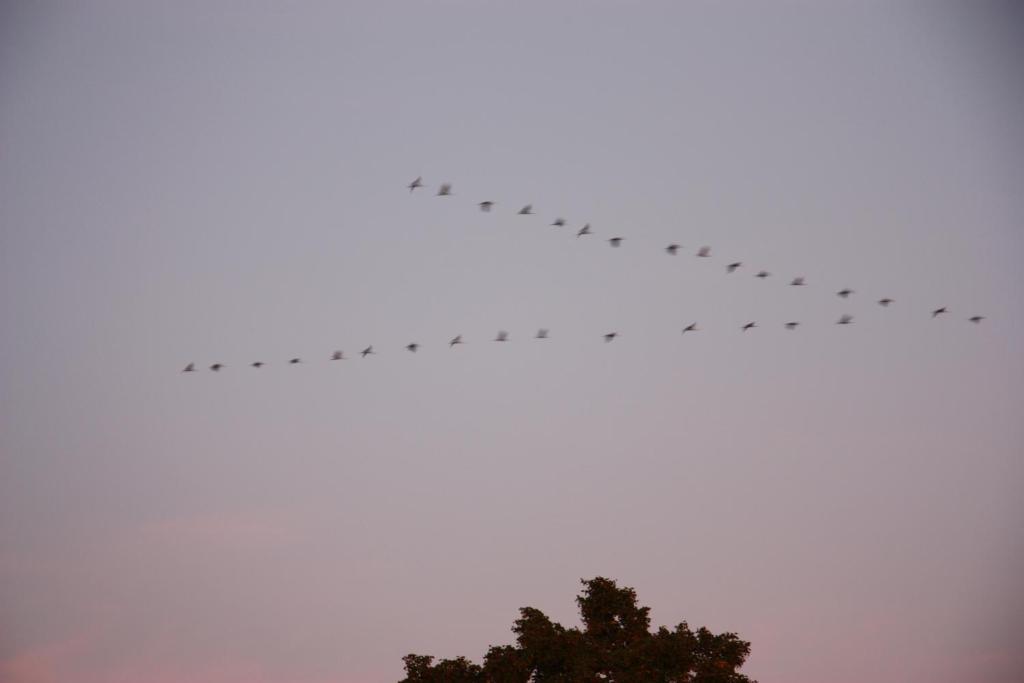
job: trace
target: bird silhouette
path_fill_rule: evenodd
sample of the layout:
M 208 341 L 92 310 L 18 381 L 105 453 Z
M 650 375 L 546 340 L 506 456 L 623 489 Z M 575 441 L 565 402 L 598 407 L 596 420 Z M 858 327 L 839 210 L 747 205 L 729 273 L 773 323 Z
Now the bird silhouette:
M 216 363 L 210 366 L 210 370 L 214 371 L 215 372 L 219 372 L 224 366 L 224 365 L 220 363 Z
M 451 347 L 458 344 L 463 344 L 462 337 L 461 335 L 457 335 L 457 336 L 450 340 L 449 345 Z
M 564 218 L 556 218 L 552 224 L 551 225 L 551 226 L 558 227 L 562 227 L 566 225 L 566 222 Z
M 785 323 L 785 326 L 787 330 L 795 330 L 800 323 L 796 321 L 793 321 Z
M 727 265 L 726 268 L 728 273 L 732 273 L 736 271 L 739 267 L 743 266 L 741 262 L 735 262 Z
M 613 237 L 608 240 L 609 244 L 613 247 L 619 247 L 624 238 L 620 237 Z
M 532 215 L 533 211 L 532 210 L 532 205 L 528 204 L 519 210 L 518 215 Z
M 418 349 L 420 344 L 416 343 L 408 343 L 405 348 L 409 351 L 415 353 Z
M 682 330 L 682 334 L 686 334 L 688 332 L 694 332 L 699 331 L 696 322 L 690 324 Z
M 411 194 L 415 189 L 423 186 L 422 177 L 418 177 L 407 186 Z
M 195 367 L 194 363 L 190 362 L 185 367 L 182 371 L 183 372 L 195 372 Z
M 805 277 L 796 277 L 791 281 L 790 286 L 805 286 Z
M 479 205 L 480 210 L 484 212 L 490 212 L 494 204 L 494 201 L 481 201 Z
M 373 349 L 372 345 L 370 345 L 360 352 L 362 357 L 364 358 L 368 356 L 369 355 L 376 355 Z
M 680 247 L 680 245 L 674 243 L 667 246 L 664 250 L 669 254 L 675 256 Z
M 590 229 L 590 225 L 591 224 L 587 223 L 578 231 L 576 237 L 578 238 L 582 236 L 592 234 Z
M 452 186 L 450 183 L 445 183 L 440 186 L 436 196 L 451 196 L 452 194 L 451 190 Z
M 289 364 L 295 365 L 301 363 L 301 359 L 299 358 L 293 358 L 289 360 Z
M 333 361 L 344 360 L 344 356 L 342 351 L 336 349 L 333 353 L 330 359 Z
M 853 318 L 851 315 L 842 315 L 836 324 L 843 325 L 847 325 L 852 324 Z
M 762 279 L 766 278 L 770 276 L 770 273 L 764 270 L 761 270 L 754 276 Z
M 604 334 L 604 339 L 605 343 L 608 343 L 612 341 L 617 337 L 618 333 L 616 332 L 612 332 Z
M 984 320 L 985 318 L 984 316 L 976 315 L 968 319 L 971 322 L 977 324 Z
M 931 317 L 934 319 L 940 315 L 948 312 L 946 307 L 942 307 L 932 311 Z
M 252 363 L 251 362 L 251 367 L 258 369 L 262 368 L 265 364 L 264 362 L 260 361 L 256 361 Z
M 710 257 L 711 253 L 711 248 L 708 246 L 701 246 L 696 255 L 696 256 L 704 258 Z
M 751 321 L 753 322 L 749 322 L 742 327 L 742 331 L 747 331 L 748 329 L 752 329 L 756 327 L 756 322 Z
M 549 333 L 548 329 L 540 328 L 536 334 L 535 339 L 547 339 Z
M 890 298 L 883 298 L 877 301 L 878 304 L 884 307 L 888 307 L 894 300 Z
M 847 288 L 837 292 L 837 295 L 842 298 L 848 298 L 855 291 Z
M 508 333 L 502 330 L 498 332 L 494 340 L 496 342 L 504 342 L 508 341 Z

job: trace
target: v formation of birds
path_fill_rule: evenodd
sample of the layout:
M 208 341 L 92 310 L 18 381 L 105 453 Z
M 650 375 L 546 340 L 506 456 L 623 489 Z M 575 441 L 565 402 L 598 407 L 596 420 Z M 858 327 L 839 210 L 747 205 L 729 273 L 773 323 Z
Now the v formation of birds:
M 436 197 L 454 197 L 453 183 L 441 183 L 437 190 Z M 575 233 L 576 238 L 596 235 L 589 222 L 583 224 Z M 498 204 L 492 200 L 485 200 L 477 203 L 479 211 L 490 214 Z M 427 187 L 420 176 L 407 185 L 410 194 Z M 676 242 L 664 246 L 664 251 L 670 256 L 677 256 L 684 247 Z M 746 265 L 740 261 L 734 261 L 725 265 L 726 274 L 734 274 Z M 515 212 L 517 216 L 535 216 L 533 204 L 525 204 Z M 698 248 L 694 255 L 699 258 L 712 258 L 712 248 L 706 245 Z M 499 329 L 492 341 L 502 343 L 510 341 L 510 333 Z M 930 317 L 934 319 L 949 313 L 947 306 L 940 306 L 930 311 Z M 749 321 L 736 328 L 743 333 L 759 328 L 757 321 Z M 612 236 L 606 240 L 613 249 L 621 247 L 625 238 L 620 236 Z M 838 325 L 851 325 L 854 321 L 853 315 L 843 314 L 834 323 Z M 843 288 L 835 293 L 840 298 L 846 300 L 856 293 L 852 288 Z M 691 322 L 681 329 L 683 335 L 700 331 L 697 322 Z M 541 327 L 532 337 L 536 340 L 549 340 L 549 330 Z M 463 336 L 459 333 L 448 341 L 449 349 L 464 344 Z M 348 359 L 342 350 L 336 350 L 327 357 L 331 361 L 339 361 Z M 603 343 L 611 343 L 620 335 L 617 331 L 602 333 Z M 377 354 L 371 344 L 357 353 L 363 359 Z M 784 321 L 781 325 L 787 330 L 794 331 L 801 325 L 801 321 Z M 804 276 L 797 276 L 790 279 L 789 286 L 807 286 Z M 557 216 L 549 226 L 558 228 L 568 226 L 567 219 Z M 417 342 L 409 342 L 404 347 L 406 352 L 417 353 L 422 345 Z M 895 298 L 885 297 L 876 301 L 879 306 L 886 308 L 895 303 Z M 753 276 L 762 280 L 773 276 L 768 270 L 758 270 Z M 980 324 L 986 317 L 981 315 L 973 315 L 965 319 L 974 324 Z M 209 370 L 217 372 L 227 367 L 224 363 L 217 362 L 208 366 Z M 189 362 L 181 372 L 194 372 L 198 370 L 195 362 Z M 251 368 L 259 369 L 268 364 L 259 360 L 248 363 Z M 298 365 L 304 363 L 300 357 L 288 359 L 287 365 Z

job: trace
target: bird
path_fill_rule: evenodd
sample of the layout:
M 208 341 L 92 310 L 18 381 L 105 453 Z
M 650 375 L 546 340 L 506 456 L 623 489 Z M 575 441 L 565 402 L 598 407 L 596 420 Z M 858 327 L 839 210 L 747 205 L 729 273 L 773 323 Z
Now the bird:
M 450 340 L 449 345 L 451 347 L 458 344 L 463 344 L 462 337 L 461 335 L 457 335 L 457 336 Z
M 851 324 L 853 320 L 853 316 L 849 315 L 842 315 L 836 324 L 843 325 L 847 325 Z
M 604 339 L 605 343 L 608 343 L 612 341 L 616 338 L 618 333 L 616 332 L 612 332 L 604 334 Z
M 418 349 L 420 344 L 416 343 L 410 343 L 405 346 L 405 348 L 409 351 L 415 353 Z
M 699 331 L 696 322 L 690 324 L 682 330 L 682 335 L 688 332 L 692 332 Z
M 452 186 L 450 183 L 445 183 L 440 186 L 436 196 L 451 196 L 452 194 L 451 190 Z
M 221 370 L 224 366 L 223 364 L 219 363 L 214 363 L 214 364 L 210 366 L 210 370 L 217 372 Z
M 735 262 L 727 265 L 726 268 L 728 273 L 732 273 L 736 271 L 743 264 L 740 262 Z
M 299 358 L 293 358 L 289 360 L 289 364 L 295 365 L 301 363 L 301 359 Z
M 518 215 L 532 215 L 532 204 L 528 204 L 519 210 Z
M 842 298 L 848 298 L 855 291 L 846 287 L 845 289 L 838 291 L 837 295 Z
M 703 258 L 710 257 L 711 253 L 711 248 L 708 246 L 702 246 L 698 251 L 696 255 Z
M 411 194 L 415 189 L 423 186 L 422 177 L 418 177 L 407 186 Z
M 189 362 L 182 371 L 183 372 L 195 372 L 195 365 L 193 362 Z
M 666 252 L 671 255 L 676 255 L 680 245 L 674 243 L 669 245 L 665 249 Z
M 971 322 L 977 324 L 981 322 L 981 321 L 985 319 L 985 317 L 980 315 L 975 315 L 968 319 Z
M 805 277 L 796 277 L 791 281 L 790 286 L 805 286 Z
M 551 226 L 558 227 L 562 227 L 566 225 L 566 222 L 564 218 L 556 218 L 551 225 Z
M 749 322 L 742 327 L 742 331 L 746 331 L 749 329 L 755 328 L 756 326 L 756 322 L 751 321 L 753 322 Z
M 537 331 L 535 338 L 537 339 L 547 339 L 549 333 L 548 329 L 542 328 Z
M 590 225 L 591 224 L 587 223 L 578 231 L 576 236 L 577 238 L 586 235 L 592 234 L 590 230 Z
M 344 356 L 342 351 L 336 349 L 333 353 L 330 359 L 333 361 L 344 360 Z
M 884 307 L 888 307 L 894 300 L 890 298 L 883 298 L 877 301 L 878 304 Z
M 372 345 L 370 345 L 360 352 L 362 357 L 364 358 L 368 356 L 369 355 L 375 355 Z
M 793 321 L 785 323 L 785 326 L 787 330 L 795 330 L 800 323 L 796 321 Z
M 619 247 L 621 243 L 624 238 L 620 237 L 613 237 L 608 240 L 609 244 L 613 247 Z
M 931 315 L 933 319 L 940 315 L 941 314 L 947 313 L 947 308 L 945 307 L 940 307 L 940 308 L 933 310 Z
M 763 270 L 761 270 L 754 276 L 762 279 L 766 278 L 770 276 L 770 272 Z
M 489 201 L 483 201 L 479 203 L 479 208 L 484 212 L 490 212 L 495 202 L 487 200 Z
M 252 363 L 251 362 L 251 367 L 258 369 L 259 369 L 264 366 L 265 363 L 261 361 L 256 361 Z
M 508 341 L 508 333 L 502 330 L 498 332 L 494 340 L 496 342 L 504 342 Z

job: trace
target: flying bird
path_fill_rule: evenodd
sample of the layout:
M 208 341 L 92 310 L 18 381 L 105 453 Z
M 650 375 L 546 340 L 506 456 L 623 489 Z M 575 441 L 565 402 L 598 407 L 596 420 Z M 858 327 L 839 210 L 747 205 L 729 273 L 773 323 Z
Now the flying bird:
M 842 325 L 848 325 L 852 323 L 853 319 L 852 315 L 842 315 L 840 319 L 837 322 L 837 324 Z
M 344 356 L 342 351 L 336 349 L 333 353 L 330 359 L 333 361 L 344 360 Z
M 616 332 L 611 332 L 604 335 L 604 339 L 605 343 L 608 343 L 612 341 L 616 338 L 618 333 Z
M 481 201 L 479 205 L 480 210 L 484 212 L 490 212 L 494 204 L 494 201 Z
M 694 332 L 699 331 L 696 322 L 690 324 L 682 330 L 682 334 L 689 332 Z
M 805 277 L 796 277 L 791 281 L 790 286 L 805 286 Z
M 619 247 L 621 243 L 624 238 L 620 237 L 612 237 L 608 241 L 612 247 Z
M 519 210 L 518 215 L 532 215 L 532 205 L 528 204 L 523 207 L 523 208 Z
M 680 245 L 674 243 L 669 245 L 665 249 L 666 252 L 671 255 L 676 255 Z
M 762 279 L 766 278 L 770 276 L 770 273 L 764 270 L 761 270 L 754 276 Z
M 946 307 L 942 307 L 932 311 L 932 318 L 936 318 L 938 316 L 942 314 L 947 313 L 947 309 Z
M 848 298 L 855 291 L 846 287 L 845 289 L 838 291 L 837 295 L 842 298 Z
M 878 300 L 878 304 L 884 307 L 888 307 L 894 300 L 890 298 L 885 298 Z
M 508 339 L 508 333 L 502 330 L 498 332 L 494 341 L 499 342 L 506 342 Z
M 423 185 L 422 181 L 422 177 L 418 177 L 408 185 L 408 189 L 409 189 L 411 194 L 415 189 L 422 187 Z
M 756 323 L 752 321 L 753 322 L 749 322 L 742 327 L 742 331 L 746 331 L 749 329 L 755 328 L 756 327 Z
M 562 227 L 566 225 L 566 222 L 564 218 L 556 218 L 552 224 L 551 225 L 551 226 L 558 227 Z
M 301 363 L 301 359 L 299 358 L 293 358 L 289 360 L 289 364 L 295 365 Z
M 537 339 L 548 339 L 548 329 L 540 328 L 535 337 Z
M 370 345 L 360 352 L 362 357 L 364 358 L 368 356 L 369 355 L 375 355 L 372 345 Z
M 728 273 L 732 273 L 736 271 L 742 264 L 742 262 L 735 262 L 727 265 L 726 268 Z
M 800 323 L 796 321 L 793 321 L 785 323 L 785 328 L 788 330 L 795 330 Z
M 440 186 L 436 196 L 451 196 L 452 194 L 451 190 L 452 186 L 450 183 L 445 183 Z
M 210 370 L 217 372 L 221 370 L 224 366 L 224 365 L 220 363 L 216 363 L 210 366 Z
M 590 230 L 590 225 L 591 224 L 587 223 L 579 230 L 576 236 L 577 238 L 586 235 L 592 234 Z
M 986 318 L 984 316 L 976 315 L 968 319 L 971 322 L 977 324 Z
M 250 364 L 253 368 L 259 369 L 265 365 L 265 363 L 261 361 L 257 361 Z
M 411 344 L 407 344 L 405 348 L 409 351 L 415 353 L 418 349 L 420 344 L 416 343 L 409 343 Z
M 702 246 L 698 251 L 696 255 L 703 258 L 710 257 L 711 253 L 711 248 L 708 246 Z
M 451 347 L 458 344 L 463 344 L 462 337 L 461 335 L 457 335 L 457 336 L 450 340 L 449 345 Z
M 194 363 L 190 362 L 190 363 L 186 365 L 182 372 L 195 372 L 195 367 Z

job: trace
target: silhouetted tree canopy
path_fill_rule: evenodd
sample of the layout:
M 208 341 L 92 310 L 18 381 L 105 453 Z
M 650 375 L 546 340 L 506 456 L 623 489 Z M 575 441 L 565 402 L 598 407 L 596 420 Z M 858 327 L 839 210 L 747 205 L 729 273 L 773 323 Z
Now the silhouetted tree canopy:
M 633 588 L 619 588 L 614 580 L 599 577 L 583 582 L 584 589 L 577 598 L 583 627 L 568 629 L 552 621 L 538 609 L 523 607 L 512 628 L 516 636 L 516 645 L 490 646 L 481 666 L 461 657 L 434 662 L 434 657 L 412 654 L 404 658 L 406 677 L 399 683 L 752 683 L 748 677 L 737 672 L 749 655 L 751 645 L 732 633 L 714 634 L 702 627 L 694 632 L 684 621 L 671 630 L 665 627 L 650 632 L 649 608 L 638 606 Z

